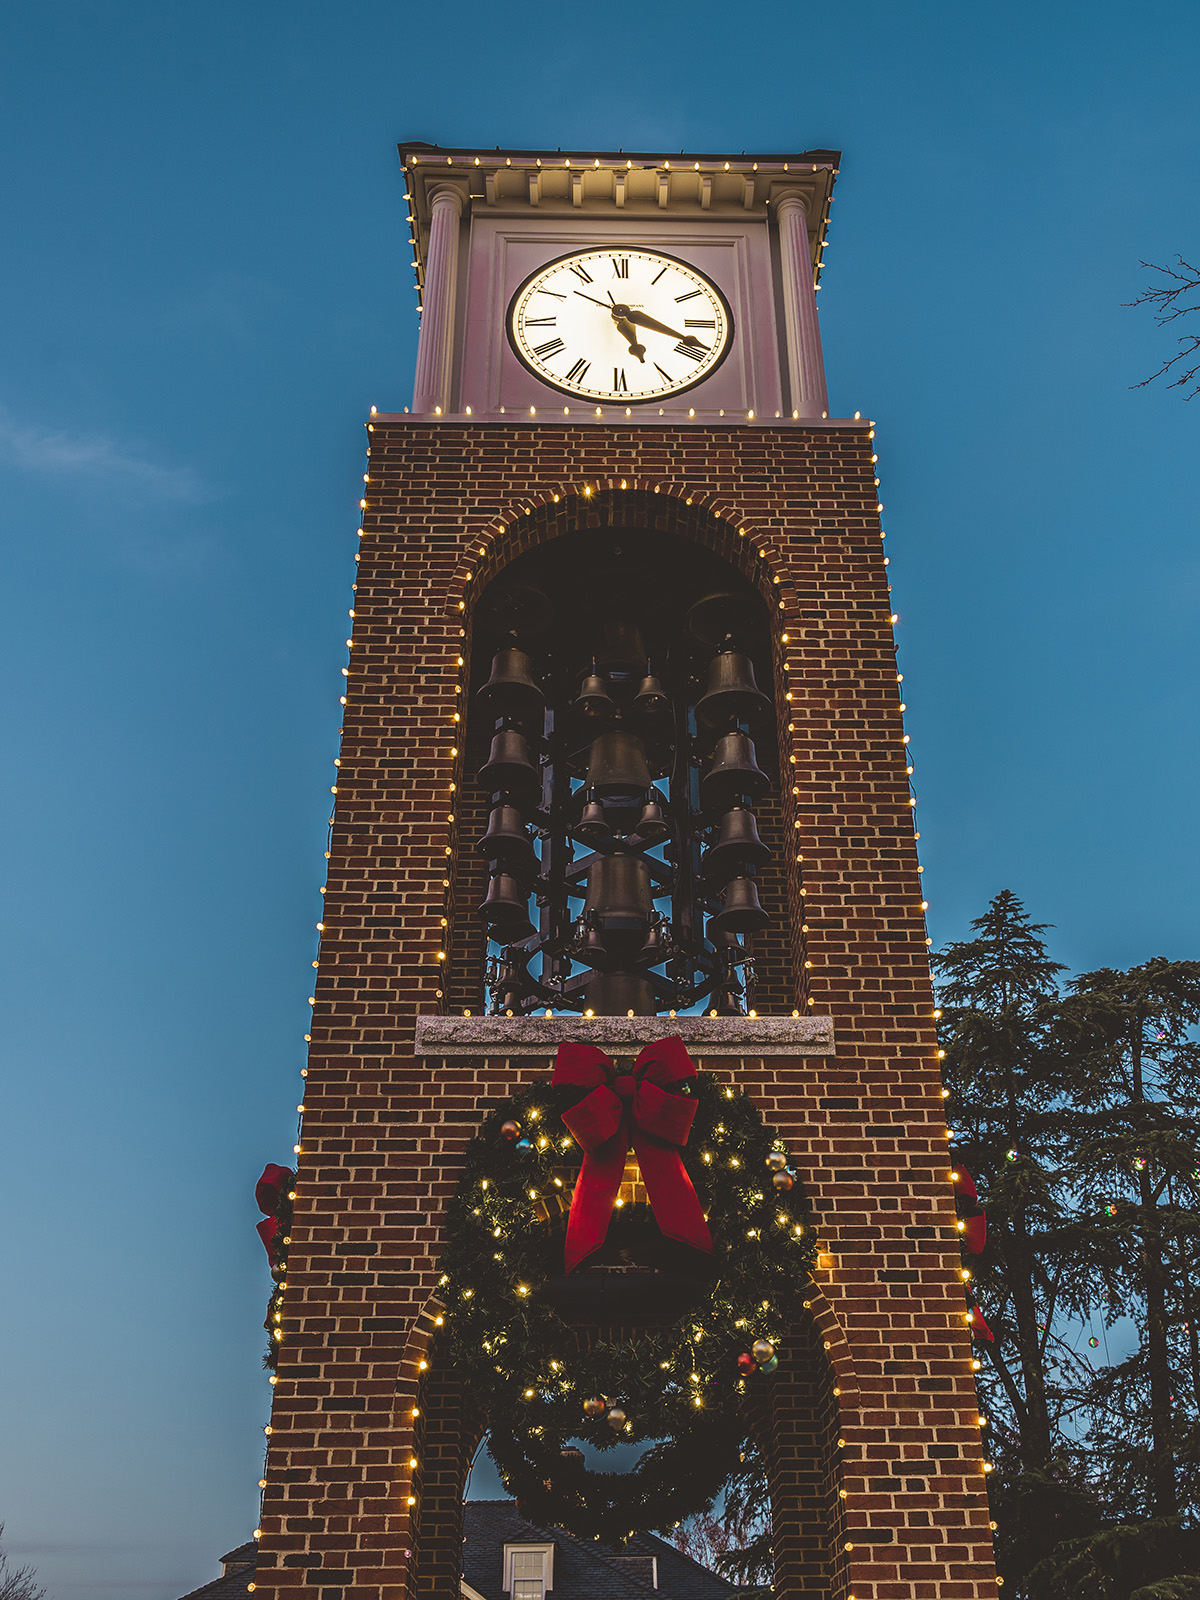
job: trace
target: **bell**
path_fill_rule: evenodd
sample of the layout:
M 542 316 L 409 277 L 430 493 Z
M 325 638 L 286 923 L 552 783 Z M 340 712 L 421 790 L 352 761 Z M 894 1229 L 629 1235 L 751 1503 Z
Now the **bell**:
M 740 1016 L 744 1015 L 741 1002 L 740 992 L 737 986 L 727 982 L 719 990 L 715 990 L 712 997 L 713 1003 L 710 1009 L 715 1010 L 719 1016 Z
M 491 877 L 486 897 L 478 908 L 493 938 L 503 945 L 530 937 L 535 930 L 528 914 L 528 891 L 517 878 L 508 873 L 498 872 Z
M 736 796 L 743 795 L 757 800 L 770 788 L 770 778 L 756 765 L 754 744 L 749 736 L 741 732 L 730 732 L 716 740 L 713 763 L 700 785 L 701 802 L 705 809 L 723 811 L 733 805 Z
M 587 781 L 597 797 L 604 800 L 638 796 L 652 786 L 645 743 L 638 735 L 622 729 L 602 733 L 592 743 L 589 754 Z
M 475 702 L 492 716 L 509 716 L 521 720 L 537 719 L 539 726 L 544 709 L 544 694 L 531 675 L 530 659 L 526 653 L 514 647 L 506 647 L 499 650 L 493 658 L 491 675 L 478 691 Z
M 710 886 L 719 887 L 744 870 L 747 865 L 759 866 L 768 861 L 771 853 L 759 836 L 754 811 L 741 807 L 736 807 L 723 814 L 717 841 L 704 853 L 701 864 L 703 873 Z
M 500 804 L 491 810 L 485 835 L 477 842 L 476 849 L 492 864 L 498 864 L 505 871 L 526 880 L 537 874 L 538 863 L 531 839 L 525 829 L 519 808 Z
M 536 798 L 541 782 L 540 770 L 531 758 L 528 742 L 523 734 L 514 729 L 505 729 L 495 734 L 491 742 L 489 760 L 480 770 L 479 776 L 490 792 L 509 790 L 529 802 Z
M 608 691 L 607 682 L 604 677 L 593 672 L 584 679 L 579 696 L 572 705 L 572 710 L 581 715 L 590 719 L 602 719 L 611 720 L 615 715 L 616 707 Z
M 708 929 L 716 932 L 742 934 L 755 931 L 768 925 L 772 920 L 759 901 L 756 880 L 746 877 L 736 877 L 725 888 L 722 910 L 709 919 Z
M 627 620 L 607 619 L 602 625 L 600 646 L 596 653 L 596 662 L 600 671 L 616 672 L 632 674 L 641 670 L 646 663 L 647 655 L 639 629 Z
M 640 935 L 650 923 L 652 910 L 650 867 L 642 856 L 630 854 L 597 857 L 589 870 L 584 912 L 590 923 L 607 932 L 635 931 Z
M 726 649 L 714 656 L 709 667 L 706 691 L 696 706 L 697 722 L 708 728 L 716 728 L 737 721 L 758 717 L 770 709 L 770 701 L 757 687 L 752 663 L 748 656 L 734 649 Z
M 606 820 L 604 807 L 599 801 L 593 800 L 587 803 L 579 821 L 572 830 L 579 839 L 590 846 L 598 846 L 613 838 L 612 828 Z
M 653 985 L 645 976 L 625 971 L 597 974 L 589 983 L 586 990 L 586 1005 L 598 1016 L 625 1016 L 631 1011 L 637 1016 L 652 1016 L 657 1013 Z
M 644 715 L 657 716 L 667 710 L 669 703 L 668 698 L 659 679 L 647 670 L 647 674 L 641 681 L 633 701 L 633 710 Z
M 668 945 L 658 924 L 650 926 L 638 955 L 640 960 L 647 960 L 647 965 L 654 965 L 665 958 L 668 952 Z
M 629 843 L 639 848 L 649 848 L 662 842 L 670 837 L 671 829 L 664 816 L 661 807 L 656 798 L 652 797 L 643 808 L 629 839 Z

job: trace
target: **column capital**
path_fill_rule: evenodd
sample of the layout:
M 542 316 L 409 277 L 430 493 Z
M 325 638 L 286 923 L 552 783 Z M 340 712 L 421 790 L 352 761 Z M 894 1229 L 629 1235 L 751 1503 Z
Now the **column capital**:
M 806 220 L 810 212 L 810 196 L 802 188 L 794 187 L 781 188 L 772 184 L 771 199 L 778 215 L 798 207 L 804 212 Z
M 446 203 L 452 205 L 456 214 L 461 217 L 466 207 L 468 196 L 461 185 L 452 180 L 439 180 L 427 185 L 426 192 L 430 207 L 431 213 L 438 209 L 444 209 Z

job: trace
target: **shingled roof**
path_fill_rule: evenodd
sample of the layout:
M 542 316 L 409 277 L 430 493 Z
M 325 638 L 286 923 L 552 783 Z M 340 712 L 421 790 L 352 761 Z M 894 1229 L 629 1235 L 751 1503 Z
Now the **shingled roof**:
M 478 1500 L 464 1503 L 463 1579 L 484 1600 L 508 1600 L 503 1586 L 504 1545 L 553 1544 L 555 1552 L 553 1600 L 685 1600 L 725 1600 L 736 1592 L 733 1586 L 653 1534 L 636 1535 L 621 1550 L 593 1541 L 582 1541 L 558 1528 L 537 1526 L 522 1517 L 511 1500 Z M 221 1556 L 222 1576 L 184 1595 L 180 1600 L 242 1600 L 253 1577 L 258 1546 L 251 1541 Z M 657 1585 L 651 1579 L 656 1569 Z
M 247 1593 L 248 1584 L 253 1579 L 257 1553 L 257 1545 L 253 1540 L 248 1542 L 221 1556 L 222 1576 L 188 1593 L 180 1600 L 241 1600 Z
M 645 1600 L 656 1593 L 660 1600 L 724 1600 L 735 1592 L 733 1586 L 652 1534 L 637 1535 L 621 1551 L 594 1541 L 582 1541 L 560 1529 L 533 1524 L 520 1515 L 514 1502 L 508 1500 L 468 1501 L 464 1506 L 463 1577 L 483 1600 L 503 1600 L 503 1551 L 506 1544 L 553 1544 L 555 1548 L 553 1600 Z M 657 1590 L 651 1583 L 649 1557 L 657 1560 Z

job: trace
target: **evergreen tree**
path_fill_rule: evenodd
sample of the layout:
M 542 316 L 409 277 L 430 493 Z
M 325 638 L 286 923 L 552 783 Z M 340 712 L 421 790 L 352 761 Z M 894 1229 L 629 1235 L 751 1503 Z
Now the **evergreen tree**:
M 1056 1037 L 1059 973 L 1065 970 L 1046 953 L 1045 925 L 1032 923 L 1019 897 L 1002 890 L 972 927 L 976 937 L 950 945 L 933 959 L 943 1011 L 939 1028 L 955 1154 L 976 1179 L 987 1214 L 988 1238 L 983 1255 L 970 1266 L 982 1311 L 996 1339 L 979 1345 L 981 1398 L 990 1422 L 994 1471 L 989 1490 L 999 1526 L 998 1551 L 1003 1572 L 1025 1592 L 1022 1576 L 1067 1536 L 1097 1524 L 1099 1511 L 1072 1422 L 1077 1390 L 1088 1372 L 1059 1331 L 1066 1320 L 1091 1310 L 1100 1265 L 1092 1242 L 1074 1217 L 1071 1196 L 1069 1087 Z
M 1196 1322 L 1200 1301 L 1193 1278 L 1200 1235 L 1200 1046 L 1193 1034 L 1200 1017 L 1200 964 L 1155 958 L 1126 972 L 1103 970 L 1084 974 L 1073 982 L 1057 1026 L 1081 1115 L 1074 1161 L 1081 1193 L 1080 1210 L 1099 1243 L 1105 1261 L 1110 1327 L 1123 1312 L 1136 1322 L 1139 1346 L 1129 1358 L 1099 1373 L 1082 1399 L 1093 1418 L 1090 1441 L 1102 1459 L 1112 1508 L 1128 1517 L 1167 1519 L 1200 1514 L 1200 1347 Z

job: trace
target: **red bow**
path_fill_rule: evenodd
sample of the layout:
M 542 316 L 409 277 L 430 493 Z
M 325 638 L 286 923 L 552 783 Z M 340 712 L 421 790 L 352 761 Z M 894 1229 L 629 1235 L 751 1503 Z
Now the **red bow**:
M 631 1074 L 620 1074 L 609 1057 L 596 1047 L 571 1040 L 559 1045 L 552 1083 L 591 1090 L 561 1118 L 585 1153 L 569 1212 L 564 1264 L 568 1273 L 602 1246 L 621 1183 L 630 1138 L 654 1214 L 664 1235 L 711 1254 L 714 1246 L 699 1201 L 678 1151 L 687 1141 L 697 1104 L 662 1087 L 696 1076 L 695 1067 L 678 1035 L 649 1043 L 638 1056 Z

